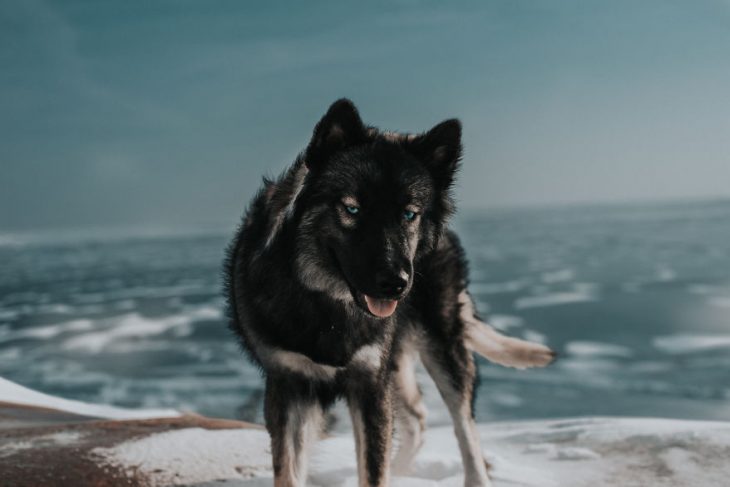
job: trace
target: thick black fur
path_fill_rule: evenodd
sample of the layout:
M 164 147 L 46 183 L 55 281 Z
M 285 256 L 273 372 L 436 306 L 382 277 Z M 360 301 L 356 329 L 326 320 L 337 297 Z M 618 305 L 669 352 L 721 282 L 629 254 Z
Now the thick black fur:
M 421 352 L 431 356 L 429 372 L 446 377 L 445 397 L 453 391 L 468 402 L 472 401 L 476 371 L 471 353 L 466 349 L 459 296 L 467 287 L 467 262 L 457 236 L 445 228 L 454 207 L 451 188 L 461 155 L 461 126 L 457 120 L 449 120 L 420 135 L 389 134 L 363 124 L 353 104 L 345 99 L 335 102 L 316 127 L 309 146 L 277 181 L 266 181 L 251 203 L 228 252 L 225 269 L 230 325 L 252 361 L 261 368 L 266 378 L 265 420 L 270 433 L 277 485 L 297 485 L 287 459 L 298 454 L 285 444 L 286 435 L 292 435 L 295 444 L 303 444 L 303 434 L 291 420 L 295 408 L 325 410 L 338 398 L 346 398 L 362 422 L 366 433 L 362 445 L 368 485 L 386 485 L 394 402 L 393 375 L 398 372 L 398 359 L 409 337 L 420 336 Z M 393 316 L 380 318 L 370 312 L 364 297 L 399 301 Z M 315 363 L 312 369 L 335 372 L 321 375 L 282 363 L 279 351 L 295 353 Z M 382 359 L 372 368 L 352 361 L 357 352 L 371 344 Z M 347 205 L 355 200 L 359 213 L 351 216 Z M 408 209 L 416 209 L 414 222 L 406 220 Z

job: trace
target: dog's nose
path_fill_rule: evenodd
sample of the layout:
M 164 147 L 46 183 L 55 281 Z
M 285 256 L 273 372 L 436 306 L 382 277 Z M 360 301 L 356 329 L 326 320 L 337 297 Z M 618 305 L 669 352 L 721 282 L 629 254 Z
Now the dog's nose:
M 386 272 L 380 272 L 376 274 L 376 283 L 378 290 L 383 296 L 392 297 L 400 296 L 406 288 L 408 284 L 408 274 L 403 271 L 394 274 L 391 270 Z

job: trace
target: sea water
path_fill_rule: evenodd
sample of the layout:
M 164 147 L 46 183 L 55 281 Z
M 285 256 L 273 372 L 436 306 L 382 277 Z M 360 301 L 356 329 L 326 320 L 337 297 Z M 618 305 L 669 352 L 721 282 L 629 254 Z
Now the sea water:
M 596 415 L 654 416 L 730 420 L 730 202 L 706 202 L 464 212 L 454 221 L 471 262 L 471 290 L 481 314 L 503 333 L 548 344 L 561 355 L 549 369 L 523 371 L 509 370 L 479 359 L 480 385 L 475 407 L 478 421 Z M 232 230 L 176 235 L 57 236 L 48 232 L 41 236 L 0 235 L 0 375 L 26 386 L 63 397 L 133 407 L 169 407 L 215 416 L 261 421 L 262 383 L 260 372 L 247 362 L 226 324 L 221 286 L 221 264 Z M 423 370 L 419 370 L 431 423 L 443 424 L 449 419 L 435 389 Z

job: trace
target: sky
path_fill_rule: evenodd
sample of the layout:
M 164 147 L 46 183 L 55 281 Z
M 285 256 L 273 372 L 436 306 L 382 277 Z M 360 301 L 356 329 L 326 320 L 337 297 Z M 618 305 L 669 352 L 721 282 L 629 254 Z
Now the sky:
M 730 0 L 493 1 L 302 2 L 176 1 L 137 2 L 2 0 L 0 12 L 0 230 L 135 226 L 186 227 L 235 224 L 263 177 L 280 173 L 306 144 L 314 125 L 333 100 L 346 95 L 357 104 L 366 123 L 389 129 L 420 133 L 446 118 L 459 117 L 464 125 L 465 158 L 456 194 L 461 206 L 470 209 L 536 205 L 730 197 Z

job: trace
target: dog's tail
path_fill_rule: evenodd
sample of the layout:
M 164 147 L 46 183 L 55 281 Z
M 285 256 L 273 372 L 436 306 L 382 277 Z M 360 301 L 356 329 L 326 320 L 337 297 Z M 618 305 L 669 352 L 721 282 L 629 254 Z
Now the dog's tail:
M 465 340 L 468 348 L 489 360 L 500 365 L 521 369 L 546 366 L 555 360 L 556 353 L 548 347 L 544 345 L 502 335 L 492 327 L 478 318 L 475 313 L 471 297 L 465 291 L 460 294 L 459 299 L 461 306 L 461 317 L 465 325 Z

